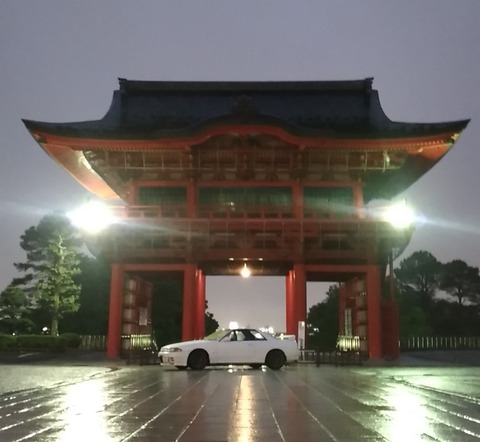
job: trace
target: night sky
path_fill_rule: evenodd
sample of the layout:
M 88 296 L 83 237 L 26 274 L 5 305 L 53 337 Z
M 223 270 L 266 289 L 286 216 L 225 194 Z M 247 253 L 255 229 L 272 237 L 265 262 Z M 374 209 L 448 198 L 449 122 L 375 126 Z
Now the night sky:
M 425 217 L 426 222 L 418 227 L 409 246 L 400 259 L 418 250 L 427 250 L 443 262 L 459 258 L 474 266 L 480 266 L 480 205 L 478 201 L 480 154 L 480 4 L 479 0 L 367 1 L 212 1 L 118 1 L 83 0 L 79 2 L 2 0 L 0 7 L 0 138 L 2 158 L 0 168 L 0 291 L 17 275 L 13 263 L 26 259 L 19 245 L 21 233 L 54 210 L 69 210 L 85 202 L 89 194 L 43 152 L 23 126 L 22 118 L 42 121 L 61 122 L 99 119 L 106 113 L 119 77 L 135 80 L 181 81 L 348 80 L 374 77 L 373 87 L 379 91 L 382 106 L 390 120 L 410 122 L 440 122 L 471 118 L 471 122 L 450 152 L 427 174 L 407 190 L 403 196 Z M 248 280 L 229 278 L 207 278 L 207 297 L 210 309 L 223 326 L 233 319 L 250 326 L 272 325 L 277 329 L 285 329 L 285 283 L 283 278 L 252 278 Z M 309 285 L 308 304 L 313 304 L 321 298 L 325 286 Z

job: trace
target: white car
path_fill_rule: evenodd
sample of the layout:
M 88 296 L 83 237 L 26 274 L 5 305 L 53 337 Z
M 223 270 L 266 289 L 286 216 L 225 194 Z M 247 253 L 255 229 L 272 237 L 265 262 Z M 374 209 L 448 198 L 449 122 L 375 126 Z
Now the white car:
M 162 347 L 159 352 L 160 364 L 174 366 L 180 369 L 190 368 L 194 370 L 203 370 L 206 366 L 221 365 L 248 365 L 254 368 L 259 368 L 264 365 L 273 370 L 277 370 L 286 364 L 298 360 L 299 352 L 294 336 L 275 337 L 267 333 L 261 332 L 255 329 L 243 328 L 235 329 L 220 330 L 201 340 L 195 340 L 172 344 Z

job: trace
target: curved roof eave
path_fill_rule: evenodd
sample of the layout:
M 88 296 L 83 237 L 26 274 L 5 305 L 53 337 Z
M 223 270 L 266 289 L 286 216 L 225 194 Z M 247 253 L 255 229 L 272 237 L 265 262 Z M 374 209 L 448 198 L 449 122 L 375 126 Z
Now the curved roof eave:
M 281 133 L 290 138 L 297 139 L 296 144 L 302 139 L 308 143 L 314 145 L 316 140 L 354 140 L 363 141 L 384 140 L 382 141 L 426 137 L 433 137 L 448 133 L 455 133 L 460 134 L 468 124 L 470 120 L 462 120 L 438 123 L 410 123 L 390 122 L 382 127 L 374 127 L 367 125 L 352 124 L 351 126 L 327 127 L 318 129 L 301 127 L 271 116 L 260 115 L 250 118 L 238 117 L 231 115 L 223 115 L 198 124 L 177 128 L 162 128 L 152 125 L 133 128 L 129 126 L 117 126 L 102 120 L 73 123 L 50 123 L 27 120 L 22 121 L 35 138 L 35 134 L 48 135 L 55 137 L 75 139 L 79 141 L 83 139 L 108 140 L 123 140 L 128 143 L 135 141 L 149 142 L 153 141 L 178 143 L 183 140 L 190 144 L 198 144 L 191 141 L 209 132 L 223 133 L 234 128 L 245 132 L 257 130 L 261 133 L 266 133 L 274 131 Z
M 43 143 L 37 139 L 37 141 L 44 151 L 71 176 L 85 188 L 93 194 L 102 199 L 111 200 L 121 200 L 121 198 L 114 189 L 107 184 L 92 168 L 84 156 L 82 151 L 72 149 L 65 145 L 47 144 Z
M 389 143 L 394 147 L 407 149 L 412 152 L 411 158 L 416 158 L 407 170 L 393 174 L 383 174 L 379 179 L 379 184 L 384 187 L 385 197 L 392 197 L 404 190 L 412 184 L 438 161 L 448 150 L 458 137 L 462 129 L 467 125 L 468 121 L 447 123 L 442 127 L 450 129 L 438 135 L 426 137 L 381 139 L 341 139 L 337 137 L 327 138 L 306 138 L 296 137 L 276 127 L 268 126 L 236 125 L 230 126 L 218 123 L 207 128 L 195 136 L 188 138 L 175 138 L 148 140 L 135 140 L 132 145 L 132 140 L 106 139 L 90 139 L 81 137 L 69 137 L 38 131 L 42 124 L 25 121 L 25 124 L 37 141 L 45 151 L 87 189 L 101 198 L 108 199 L 120 199 L 119 195 L 93 170 L 85 159 L 82 150 L 102 149 L 136 149 L 155 148 L 155 144 L 183 144 L 187 145 L 198 144 L 213 136 L 228 133 L 232 130 L 249 133 L 253 130 L 263 133 L 269 132 L 291 143 L 303 145 L 311 143 L 331 147 L 352 149 L 356 147 L 365 149 L 366 145 L 373 149 L 378 148 L 385 149 Z M 365 200 L 370 200 L 368 184 L 365 189 Z
M 353 148 L 367 145 L 384 149 L 389 146 L 402 146 L 409 144 L 455 141 L 470 120 L 462 120 L 445 123 L 433 123 L 425 124 L 419 129 L 417 124 L 401 123 L 393 123 L 394 127 L 389 130 L 368 131 L 363 133 L 334 130 L 304 130 L 268 116 L 254 122 L 240 121 L 223 116 L 192 127 L 165 131 L 153 130 L 128 132 L 104 128 L 94 130 L 84 127 L 89 123 L 76 123 L 74 128 L 68 123 L 57 124 L 23 120 L 27 128 L 39 143 L 51 142 L 64 144 L 78 150 L 107 149 L 116 149 L 127 148 L 133 150 L 169 146 L 190 146 L 202 143 L 213 136 L 231 134 L 246 135 L 272 134 L 289 143 L 314 147 Z

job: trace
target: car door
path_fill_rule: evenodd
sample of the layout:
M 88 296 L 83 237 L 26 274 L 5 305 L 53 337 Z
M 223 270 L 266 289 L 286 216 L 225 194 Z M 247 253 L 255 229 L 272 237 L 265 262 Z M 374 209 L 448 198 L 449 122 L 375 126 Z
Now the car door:
M 245 334 L 239 330 L 233 330 L 219 341 L 217 359 L 219 364 L 239 364 L 248 362 L 248 341 L 245 340 Z
M 243 361 L 245 363 L 264 363 L 266 355 L 271 346 L 268 340 L 265 339 L 258 331 L 254 330 L 244 330 L 245 338 L 245 343 Z

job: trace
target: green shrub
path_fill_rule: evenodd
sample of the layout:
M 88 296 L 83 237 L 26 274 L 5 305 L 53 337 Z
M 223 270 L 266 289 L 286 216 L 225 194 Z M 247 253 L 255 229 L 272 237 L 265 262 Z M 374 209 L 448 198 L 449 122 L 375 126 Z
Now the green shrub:
M 66 347 L 65 341 L 60 338 L 60 337 L 44 335 L 17 335 L 16 338 L 16 348 L 23 350 L 29 350 L 60 351 L 64 351 Z
M 9 350 L 10 350 L 16 347 L 16 336 L 12 335 L 2 334 L 0 334 L 0 351 Z
M 73 333 L 64 333 L 60 335 L 60 337 L 64 342 L 65 346 L 68 348 L 79 348 L 79 347 L 81 343 L 81 338 L 79 334 Z

